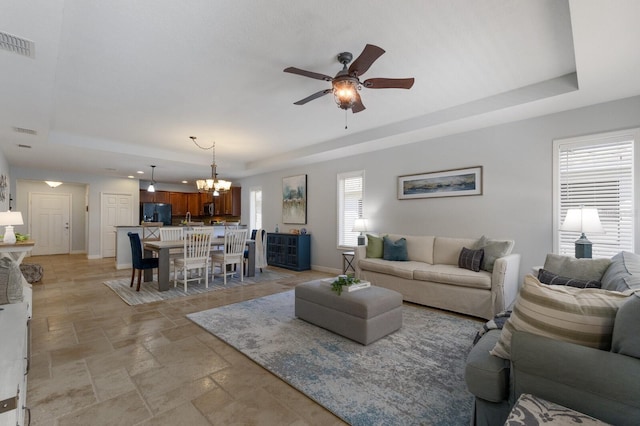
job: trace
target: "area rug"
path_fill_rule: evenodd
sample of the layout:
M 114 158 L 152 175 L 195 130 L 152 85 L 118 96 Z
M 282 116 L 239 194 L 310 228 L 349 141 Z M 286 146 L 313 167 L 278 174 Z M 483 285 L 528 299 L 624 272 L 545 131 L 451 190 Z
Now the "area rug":
M 294 291 L 282 293 L 187 315 L 191 320 L 237 349 L 347 422 L 353 425 L 469 425 L 471 416 L 472 396 L 467 390 L 464 380 L 464 365 L 474 337 L 482 322 L 455 316 L 408 304 L 403 305 L 403 325 L 400 330 L 369 345 L 364 346 L 298 319 L 294 315 Z
M 130 287 L 130 278 L 107 281 L 103 283 L 110 288 L 126 303 L 130 305 L 135 305 L 167 300 L 178 297 L 182 297 L 205 293 L 213 291 L 225 289 L 268 281 L 278 280 L 292 277 L 293 275 L 272 271 L 266 269 L 262 272 L 256 272 L 255 277 L 244 277 L 244 281 L 241 282 L 239 278 L 235 276 L 228 276 L 226 287 L 224 284 L 222 276 L 215 276 L 214 280 L 209 282 L 209 286 L 207 289 L 204 282 L 192 281 L 188 283 L 187 291 L 185 294 L 183 285 L 179 280 L 177 288 L 173 286 L 173 281 L 171 278 L 169 290 L 162 292 L 158 291 L 158 286 L 157 281 L 142 283 L 140 291 L 136 291 L 137 281 L 134 281 L 134 286 Z

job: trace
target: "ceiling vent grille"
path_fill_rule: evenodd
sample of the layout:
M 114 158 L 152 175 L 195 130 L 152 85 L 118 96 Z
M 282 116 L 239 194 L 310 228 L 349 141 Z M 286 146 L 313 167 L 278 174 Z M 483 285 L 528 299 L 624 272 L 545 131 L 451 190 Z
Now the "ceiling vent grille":
M 36 130 L 18 127 L 13 127 L 13 131 L 19 133 L 27 134 L 32 135 L 37 135 L 37 131 Z
M 35 46 L 33 42 L 25 39 L 20 38 L 10 34 L 6 33 L 0 31 L 0 48 L 5 50 L 31 58 L 35 58 Z

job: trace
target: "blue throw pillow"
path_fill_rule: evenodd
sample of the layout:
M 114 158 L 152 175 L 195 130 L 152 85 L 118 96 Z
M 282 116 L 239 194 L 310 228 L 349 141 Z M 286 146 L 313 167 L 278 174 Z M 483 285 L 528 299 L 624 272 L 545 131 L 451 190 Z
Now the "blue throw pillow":
M 394 242 L 389 237 L 385 236 L 383 238 L 383 244 L 384 248 L 383 253 L 383 260 L 400 261 L 408 261 L 408 255 L 406 242 L 406 238 L 401 238 Z

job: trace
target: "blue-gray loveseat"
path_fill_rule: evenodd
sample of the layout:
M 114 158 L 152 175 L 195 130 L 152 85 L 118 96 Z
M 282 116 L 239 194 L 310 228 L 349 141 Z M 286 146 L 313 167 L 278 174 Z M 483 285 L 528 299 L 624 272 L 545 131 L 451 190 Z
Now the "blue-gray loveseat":
M 525 331 L 527 324 L 518 330 L 508 325 L 519 308 L 520 293 L 514 307 L 514 313 L 505 326 L 511 334 L 510 349 L 510 360 L 493 355 L 489 351 L 494 351 L 503 331 L 495 329 L 485 333 L 469 353 L 465 372 L 468 389 L 475 395 L 473 419 L 475 425 L 502 425 L 520 394 L 528 393 L 616 425 L 640 425 L 640 291 L 640 255 L 628 252 L 622 252 L 612 258 L 600 280 L 602 289 L 624 293 L 624 301 L 615 300 L 619 305 L 615 309 L 612 319 L 612 332 L 600 343 L 600 349 L 559 340 Z M 567 292 L 551 284 L 552 291 Z M 553 301 L 546 300 L 545 305 L 551 308 Z M 532 322 L 539 320 L 537 316 L 528 319 Z M 554 272 L 562 277 L 563 270 Z M 577 260 L 567 260 L 575 265 Z M 589 261 L 579 259 L 584 265 Z M 527 314 L 519 312 L 521 318 Z M 586 294 L 595 292 L 588 290 Z

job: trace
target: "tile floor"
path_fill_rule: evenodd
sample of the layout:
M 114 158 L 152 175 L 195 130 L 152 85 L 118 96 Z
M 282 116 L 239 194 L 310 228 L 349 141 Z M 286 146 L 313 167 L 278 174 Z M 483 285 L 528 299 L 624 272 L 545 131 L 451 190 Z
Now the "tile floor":
M 130 277 L 131 270 L 115 270 L 114 259 L 87 260 L 84 254 L 28 257 L 26 262 L 39 263 L 44 266 L 44 279 L 33 286 L 32 357 L 28 377 L 27 404 L 31 409 L 32 425 L 255 425 L 340 425 L 344 423 L 334 415 L 214 336 L 201 329 L 186 318 L 186 314 L 288 290 L 299 283 L 327 275 L 315 271 L 289 272 L 295 277 L 145 305 L 128 306 L 102 282 L 117 277 Z

